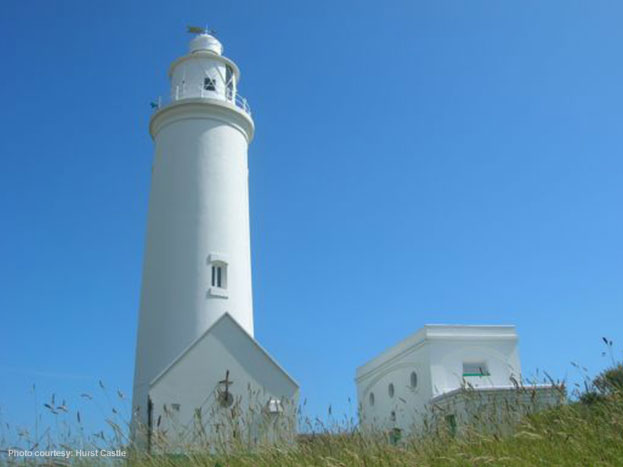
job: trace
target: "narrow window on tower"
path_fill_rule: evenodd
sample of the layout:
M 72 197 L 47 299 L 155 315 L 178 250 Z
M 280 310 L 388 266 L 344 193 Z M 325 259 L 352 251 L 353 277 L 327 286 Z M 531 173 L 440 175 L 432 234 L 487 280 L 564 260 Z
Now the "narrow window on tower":
M 211 283 L 212 287 L 225 288 L 225 283 L 224 279 L 225 275 L 224 271 L 225 265 L 212 265 L 212 272 Z
M 225 256 L 221 254 L 213 253 L 215 254 L 210 254 L 207 260 L 207 265 L 210 269 L 208 270 L 209 276 L 209 285 L 208 296 L 226 298 L 228 298 L 228 270 L 229 266 Z
M 216 89 L 216 80 L 213 78 L 209 77 L 205 77 L 204 80 L 204 90 L 213 91 L 217 90 Z

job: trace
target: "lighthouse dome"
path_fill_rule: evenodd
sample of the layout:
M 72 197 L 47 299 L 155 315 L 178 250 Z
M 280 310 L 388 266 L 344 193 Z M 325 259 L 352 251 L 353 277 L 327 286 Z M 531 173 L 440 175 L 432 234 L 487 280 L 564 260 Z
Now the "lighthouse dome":
M 205 51 L 214 53 L 218 55 L 221 55 L 223 51 L 223 47 L 221 43 L 213 36 L 209 34 L 205 33 L 204 34 L 200 34 L 193 38 L 190 43 L 190 52 L 192 53 Z

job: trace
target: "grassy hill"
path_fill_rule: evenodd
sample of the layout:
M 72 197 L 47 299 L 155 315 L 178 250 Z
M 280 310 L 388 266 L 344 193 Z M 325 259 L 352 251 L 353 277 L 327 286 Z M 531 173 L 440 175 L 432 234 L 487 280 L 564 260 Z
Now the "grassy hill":
M 557 465 L 584 466 L 611 465 L 623 465 L 623 395 L 617 392 L 592 403 L 577 402 L 527 417 L 518 425 L 513 433 L 504 437 L 474 433 L 457 439 L 442 431 L 424 438 L 408 440 L 404 444 L 394 445 L 383 437 L 366 437 L 355 434 L 327 434 L 308 437 L 293 448 L 270 448 L 256 454 L 238 453 L 216 457 L 200 456 L 185 456 L 178 458 L 157 458 L 136 462 L 137 465 L 182 465 L 237 466 L 410 466 L 504 465 L 509 466 Z
M 445 466 L 500 465 L 504 466 L 567 465 L 574 466 L 623 465 L 623 366 L 615 365 L 591 381 L 575 401 L 543 412 L 526 416 L 506 435 L 484 433 L 469 429 L 463 436 L 454 436 L 444 427 L 425 435 L 395 442 L 385 435 L 364 435 L 354 430 L 333 429 L 318 433 L 300 436 L 294 445 L 267 448 L 250 453 L 241 448 L 217 455 L 195 454 L 172 456 L 141 456 L 118 462 L 124 465 L 147 466 L 184 466 L 188 465 L 229 467 L 244 466 L 252 467 L 299 466 Z M 71 449 L 84 448 L 90 441 L 84 438 L 72 442 L 61 433 L 52 433 L 52 437 L 48 436 L 47 449 L 54 447 Z M 7 458 L 6 454 L 0 457 L 0 463 L 28 464 L 28 460 Z M 106 445 L 111 449 L 124 444 L 121 438 L 107 438 Z M 74 459 L 73 465 L 93 465 L 94 459 Z M 28 446 L 29 440 L 24 438 L 23 447 Z M 66 465 L 61 462 L 48 465 Z

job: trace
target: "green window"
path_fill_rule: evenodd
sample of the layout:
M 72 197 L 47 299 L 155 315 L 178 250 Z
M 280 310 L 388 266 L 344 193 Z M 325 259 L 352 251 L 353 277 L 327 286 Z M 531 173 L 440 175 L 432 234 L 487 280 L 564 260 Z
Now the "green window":
M 486 362 L 463 362 L 463 377 L 472 377 L 477 376 L 475 377 L 490 376 Z

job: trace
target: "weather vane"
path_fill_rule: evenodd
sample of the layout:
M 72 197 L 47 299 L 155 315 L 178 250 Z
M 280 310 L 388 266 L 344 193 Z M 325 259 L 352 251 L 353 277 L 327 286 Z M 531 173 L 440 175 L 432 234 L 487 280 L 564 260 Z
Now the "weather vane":
M 188 33 L 197 34 L 206 34 L 215 35 L 217 31 L 208 28 L 207 24 L 205 28 L 194 26 L 187 26 L 187 31 Z

